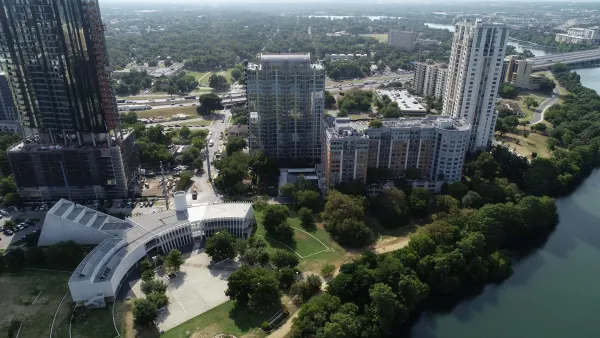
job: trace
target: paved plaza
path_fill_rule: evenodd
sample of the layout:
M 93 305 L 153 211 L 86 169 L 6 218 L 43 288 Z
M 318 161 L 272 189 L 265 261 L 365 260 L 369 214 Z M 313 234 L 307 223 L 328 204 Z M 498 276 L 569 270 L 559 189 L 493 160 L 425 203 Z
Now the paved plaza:
M 167 308 L 160 312 L 156 323 L 159 329 L 166 331 L 219 305 L 228 300 L 225 291 L 227 287 L 227 277 L 241 265 L 237 262 L 229 261 L 216 265 L 211 263 L 211 258 L 200 249 L 195 249 L 191 257 L 186 260 L 177 276 L 173 280 L 166 281 L 168 286 L 167 292 L 170 302 Z M 144 296 L 140 290 L 141 280 L 139 280 L 131 287 L 137 298 Z

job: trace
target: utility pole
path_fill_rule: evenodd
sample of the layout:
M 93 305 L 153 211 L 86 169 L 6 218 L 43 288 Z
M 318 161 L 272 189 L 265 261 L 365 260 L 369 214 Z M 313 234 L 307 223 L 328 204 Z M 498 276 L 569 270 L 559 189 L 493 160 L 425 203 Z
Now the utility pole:
M 169 204 L 168 191 L 166 186 L 166 182 L 162 161 L 160 161 L 160 166 L 162 178 L 163 194 L 165 199 L 166 209 L 169 210 Z

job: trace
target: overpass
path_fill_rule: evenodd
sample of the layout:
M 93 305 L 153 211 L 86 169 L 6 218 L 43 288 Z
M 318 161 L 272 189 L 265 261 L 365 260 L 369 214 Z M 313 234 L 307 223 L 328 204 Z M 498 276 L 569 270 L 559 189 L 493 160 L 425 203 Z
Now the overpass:
M 592 50 L 564 53 L 547 55 L 533 58 L 526 59 L 527 63 L 532 63 L 532 71 L 537 71 L 546 70 L 555 64 L 560 63 L 566 64 L 571 68 L 590 66 L 600 64 L 600 49 L 592 49 Z

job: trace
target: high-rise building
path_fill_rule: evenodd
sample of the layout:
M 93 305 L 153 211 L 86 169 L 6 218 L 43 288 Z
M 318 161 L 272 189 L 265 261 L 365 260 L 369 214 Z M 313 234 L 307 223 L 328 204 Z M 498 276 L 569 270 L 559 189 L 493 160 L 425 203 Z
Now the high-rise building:
M 124 133 L 120 130 L 116 101 L 110 79 L 111 70 L 107 55 L 104 34 L 98 3 L 94 1 L 74 0 L 70 1 L 52 0 L 0 0 L 0 59 L 7 77 L 24 132 L 24 142 L 6 150 L 21 195 L 27 198 L 53 199 L 62 197 L 75 198 L 111 198 L 126 197 L 129 184 L 133 179 L 139 161 L 133 133 Z
M 311 63 L 310 54 L 287 54 L 269 55 L 261 54 L 260 64 L 246 64 L 245 78 L 249 116 L 249 147 L 251 152 L 263 150 L 267 155 L 278 158 L 283 161 L 304 161 L 313 164 L 319 160 L 321 148 L 320 141 L 321 121 L 323 117 L 325 80 L 325 71 L 322 65 Z
M 471 127 L 465 120 L 441 116 L 429 116 L 425 118 L 412 118 L 384 119 L 381 126 L 371 128 L 367 120 L 353 120 L 346 118 L 324 119 L 322 160 L 318 170 L 323 186 L 329 186 L 354 180 L 367 182 L 367 173 L 370 169 L 376 171 L 383 169 L 389 179 L 406 177 L 410 170 L 417 170 L 424 181 L 430 182 L 432 187 L 438 188 L 445 182 L 460 181 L 466 152 L 468 148 Z
M 478 21 L 472 22 L 466 21 L 456 24 L 450 60 L 448 67 L 448 77 L 443 102 L 443 113 L 452 117 L 463 118 L 472 125 L 470 145 L 470 150 L 480 150 L 491 146 L 497 115 L 495 108 L 495 101 L 502 79 L 502 72 L 504 56 L 508 38 L 508 29 L 505 24 L 489 23 Z
M 416 43 L 416 38 L 417 34 L 414 32 L 403 31 L 397 30 L 390 30 L 388 34 L 388 44 L 399 48 L 405 51 L 410 52 L 414 51 Z
M 17 119 L 17 115 L 13 99 L 10 90 L 9 84 L 5 74 L 0 71 L 0 131 L 16 131 L 18 126 Z
M 419 62 L 415 63 L 414 88 L 419 95 L 426 96 L 431 96 L 437 99 L 442 99 L 445 88 L 447 77 L 447 64 L 432 63 L 429 59 L 428 62 Z

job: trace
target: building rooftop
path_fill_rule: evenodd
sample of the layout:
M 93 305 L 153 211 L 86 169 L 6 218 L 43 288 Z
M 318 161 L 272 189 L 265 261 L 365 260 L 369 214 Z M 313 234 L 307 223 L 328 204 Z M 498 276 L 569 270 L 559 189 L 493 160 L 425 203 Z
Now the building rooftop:
M 397 102 L 399 107 L 403 112 L 410 113 L 420 113 L 425 114 L 426 110 L 419 101 L 421 98 L 418 97 L 411 94 L 406 90 L 377 90 L 376 93 L 380 98 L 386 95 L 393 101 Z
M 315 64 L 311 63 L 310 52 L 305 54 L 261 54 L 259 64 L 248 64 L 248 69 L 257 70 L 261 70 L 263 65 L 304 65 L 310 65 L 311 68 L 318 69 L 323 69 L 323 66 L 319 64 Z
M 189 207 L 184 211 L 169 210 L 156 213 L 143 215 L 122 220 L 97 212 L 92 209 L 77 205 L 80 209 L 79 213 L 83 213 L 85 217 L 90 210 L 102 215 L 104 221 L 99 230 L 111 233 L 114 237 L 106 239 L 93 249 L 79 265 L 72 275 L 69 282 L 77 282 L 91 279 L 94 271 L 98 269 L 93 282 L 99 282 L 110 279 L 122 259 L 126 257 L 129 252 L 163 232 L 178 226 L 210 219 L 235 217 L 245 218 L 253 204 L 248 203 L 220 203 L 218 204 L 202 204 Z M 49 212 L 65 214 L 65 205 L 75 205 L 72 201 L 60 200 Z M 98 229 L 95 225 L 87 225 Z
M 438 129 L 449 130 L 466 131 L 471 129 L 471 125 L 463 119 L 452 118 L 447 116 L 428 116 L 423 118 L 406 118 L 382 119 L 382 128 L 411 129 L 419 128 L 420 129 Z M 365 119 L 353 120 L 350 118 L 336 118 L 327 120 L 326 124 L 327 132 L 333 137 L 369 137 L 366 132 L 367 129 L 380 129 L 378 128 L 369 128 L 369 124 L 370 120 Z

